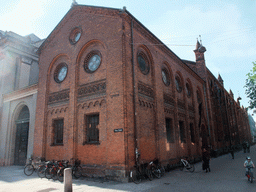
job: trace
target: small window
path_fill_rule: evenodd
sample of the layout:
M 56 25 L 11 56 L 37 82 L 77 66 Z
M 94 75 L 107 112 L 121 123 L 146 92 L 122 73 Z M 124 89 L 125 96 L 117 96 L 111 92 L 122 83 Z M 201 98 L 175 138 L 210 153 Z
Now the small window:
M 101 63 L 102 60 L 101 55 L 99 51 L 93 51 L 89 53 L 86 58 L 84 62 L 84 68 L 86 72 L 91 73 L 95 72 L 99 67 Z
M 174 142 L 173 126 L 173 124 L 172 119 L 168 118 L 166 118 L 166 132 L 167 142 L 172 143 Z
M 53 123 L 53 145 L 63 145 L 63 133 L 64 123 L 64 119 L 56 119 L 58 120 L 54 120 Z
M 179 121 L 179 125 L 180 135 L 180 139 L 181 143 L 186 143 L 185 131 L 184 122 L 183 121 Z
M 82 34 L 82 30 L 78 27 L 74 28 L 70 34 L 69 38 L 70 42 L 70 43 L 74 45 L 75 44 L 79 41 Z
M 165 85 L 168 86 L 170 85 L 170 76 L 167 69 L 165 68 L 163 68 L 162 71 L 162 79 Z
M 90 115 L 86 116 L 86 122 L 87 120 L 86 127 L 86 136 L 87 138 L 86 143 L 99 143 L 99 131 L 98 127 L 99 123 L 99 114 L 94 114 L 96 115 Z
M 176 76 L 175 78 L 176 88 L 178 92 L 181 92 L 182 90 L 181 82 L 180 77 Z
M 190 123 L 190 130 L 191 142 L 194 143 L 195 143 L 195 136 L 193 123 Z
M 137 57 L 137 61 L 140 69 L 143 74 L 146 75 L 149 73 L 150 68 L 148 60 L 146 56 L 143 52 L 140 52 Z

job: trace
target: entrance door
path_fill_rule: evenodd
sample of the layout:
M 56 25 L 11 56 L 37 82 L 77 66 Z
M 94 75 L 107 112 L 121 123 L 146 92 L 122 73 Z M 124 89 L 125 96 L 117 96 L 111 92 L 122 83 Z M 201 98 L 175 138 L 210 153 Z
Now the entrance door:
M 17 165 L 24 165 L 26 164 L 27 154 L 28 138 L 29 122 L 25 122 L 27 123 L 18 123 L 17 126 L 16 136 L 15 147 L 15 157 L 14 164 Z

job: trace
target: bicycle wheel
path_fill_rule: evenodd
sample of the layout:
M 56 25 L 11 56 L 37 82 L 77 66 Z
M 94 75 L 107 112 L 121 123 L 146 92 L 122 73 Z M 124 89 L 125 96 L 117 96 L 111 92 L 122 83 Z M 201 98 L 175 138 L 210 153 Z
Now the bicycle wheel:
M 191 172 L 194 172 L 195 168 L 193 164 L 189 164 L 187 169 Z
M 82 167 L 80 166 L 76 167 L 74 167 L 72 172 L 75 178 L 77 179 L 81 177 L 82 175 Z
M 64 178 L 64 168 L 60 168 L 62 169 L 58 170 L 57 175 L 59 181 L 62 182 L 63 182 Z
M 162 166 L 160 166 L 161 176 L 164 176 L 165 172 L 165 168 Z
M 52 179 L 55 180 L 57 180 L 58 179 L 57 174 L 58 168 L 57 167 L 53 167 L 51 170 Z
M 131 181 L 135 183 L 136 184 L 142 183 L 141 182 L 141 177 L 139 172 L 134 170 L 135 171 L 131 171 L 130 173 L 130 177 Z
M 46 168 L 45 172 L 45 176 L 47 179 L 51 179 L 52 178 L 51 169 L 52 168 Z
M 151 170 L 154 176 L 159 179 L 160 177 L 161 179 L 161 173 L 160 169 L 153 167 L 152 166 Z
M 149 180 L 152 181 L 153 180 L 153 176 L 152 171 L 151 169 L 146 168 L 145 172 Z
M 251 171 L 250 176 L 250 182 L 253 183 L 253 173 Z
M 32 175 L 34 171 L 35 170 L 33 165 L 31 164 L 27 164 L 24 168 L 24 174 L 28 176 Z
M 44 166 L 40 166 L 38 170 L 37 169 L 37 173 L 40 178 L 44 178 L 45 176 L 45 171 L 46 167 Z

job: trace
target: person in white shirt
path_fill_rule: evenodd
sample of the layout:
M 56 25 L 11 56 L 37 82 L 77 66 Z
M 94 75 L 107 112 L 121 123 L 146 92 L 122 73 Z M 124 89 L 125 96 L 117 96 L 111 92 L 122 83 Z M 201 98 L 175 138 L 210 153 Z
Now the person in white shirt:
M 247 157 L 245 163 L 244 161 L 244 166 L 246 169 L 246 176 L 249 174 L 249 168 L 255 168 L 254 163 L 252 162 L 250 157 Z M 252 171 L 252 169 L 250 169 L 251 173 Z

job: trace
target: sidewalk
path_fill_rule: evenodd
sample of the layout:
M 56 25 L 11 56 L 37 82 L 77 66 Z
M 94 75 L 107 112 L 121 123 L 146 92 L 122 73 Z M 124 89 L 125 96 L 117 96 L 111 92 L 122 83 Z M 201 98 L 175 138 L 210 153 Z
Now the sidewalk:
M 224 155 L 217 158 L 213 158 L 210 163 L 211 167 L 211 173 L 206 173 L 202 171 L 202 162 L 195 164 L 195 172 L 191 173 L 185 170 L 181 172 L 179 169 L 171 171 L 165 174 L 165 176 L 160 179 L 155 179 L 151 181 L 146 180 L 137 185 L 133 183 L 122 183 L 111 181 L 106 181 L 98 179 L 81 178 L 77 180 L 73 180 L 73 192 L 114 192 L 118 191 L 129 192 L 162 192 L 167 191 L 180 192 L 178 191 L 187 192 L 200 191 L 205 192 L 205 191 L 209 192 L 246 191 L 255 191 L 256 183 L 248 183 L 244 174 L 243 164 L 247 155 L 251 156 L 252 160 L 256 163 L 256 146 L 252 146 L 250 154 L 241 152 L 235 152 L 235 159 L 232 159 L 231 155 L 229 154 Z M 23 166 L 11 166 L 9 167 L 0 167 L 0 192 L 64 192 L 64 184 L 58 181 L 49 180 L 45 178 L 42 179 L 38 177 L 36 172 L 30 176 L 26 176 L 23 172 Z

